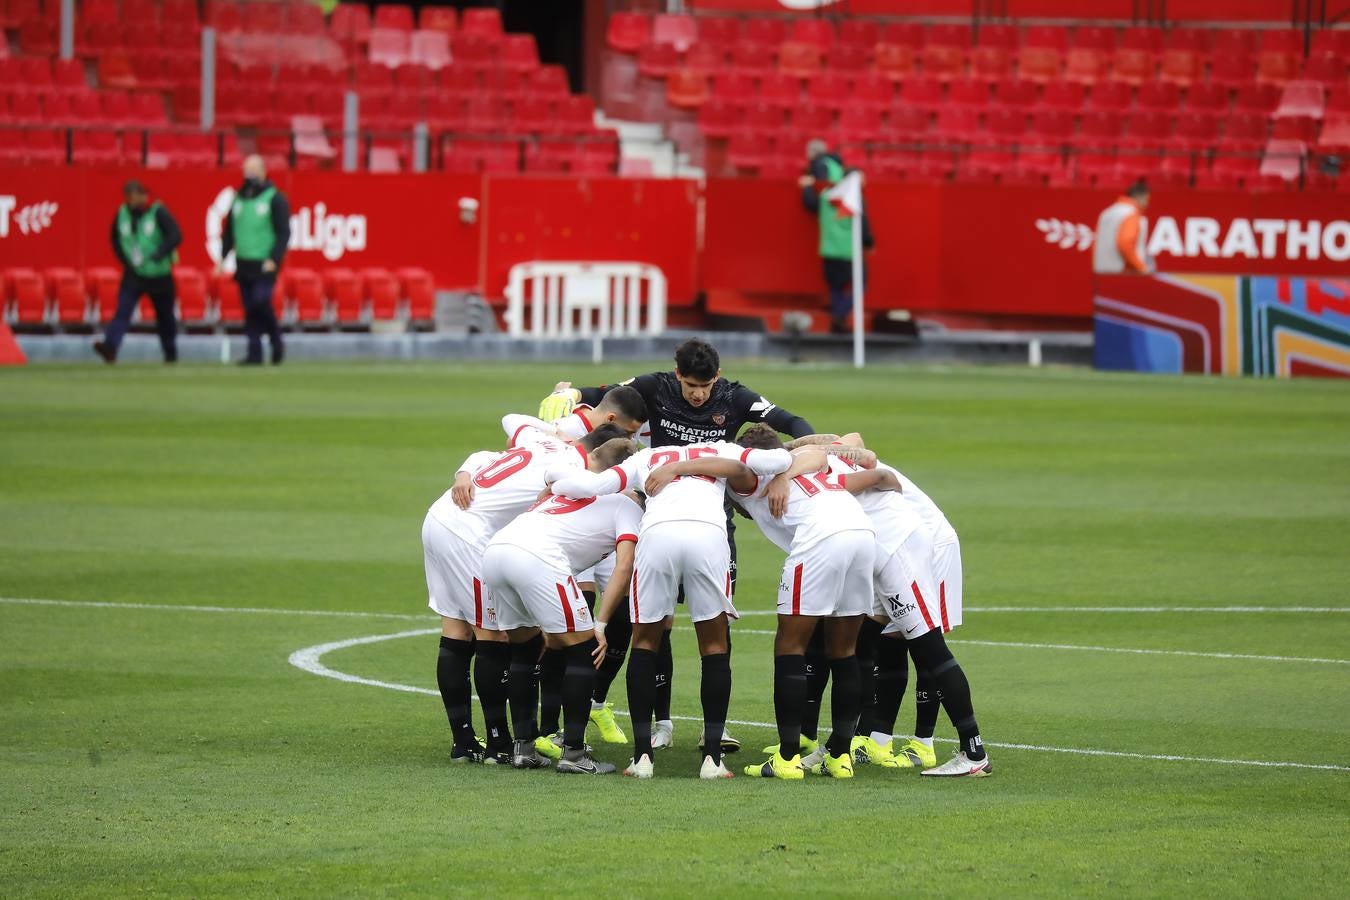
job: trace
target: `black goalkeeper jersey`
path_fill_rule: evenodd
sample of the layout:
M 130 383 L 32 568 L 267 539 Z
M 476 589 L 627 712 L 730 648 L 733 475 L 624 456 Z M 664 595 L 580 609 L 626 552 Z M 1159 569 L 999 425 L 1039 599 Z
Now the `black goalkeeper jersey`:
M 701 407 L 693 407 L 684 399 L 679 381 L 673 372 L 667 371 L 637 376 L 622 383 L 640 391 L 647 406 L 652 446 L 686 445 L 714 441 L 734 441 L 741 428 L 748 423 L 765 423 L 779 431 L 797 437 L 815 433 L 807 421 L 781 408 L 742 384 L 719 378 L 714 384 L 707 400 Z M 610 386 L 581 389 L 581 402 L 594 406 L 599 403 Z

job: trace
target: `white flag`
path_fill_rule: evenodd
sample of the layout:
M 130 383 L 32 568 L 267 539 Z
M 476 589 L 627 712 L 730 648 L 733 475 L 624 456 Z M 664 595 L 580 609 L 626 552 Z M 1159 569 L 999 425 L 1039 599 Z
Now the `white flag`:
M 842 218 L 850 218 L 862 213 L 862 177 L 860 171 L 854 170 L 846 174 L 843 178 L 822 195 L 834 206 L 837 215 Z

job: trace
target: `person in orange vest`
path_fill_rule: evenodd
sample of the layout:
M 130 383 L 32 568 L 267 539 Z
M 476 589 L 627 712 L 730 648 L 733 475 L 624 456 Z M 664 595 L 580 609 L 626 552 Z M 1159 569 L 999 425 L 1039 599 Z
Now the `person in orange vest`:
M 1157 270 L 1154 261 L 1147 253 L 1147 221 L 1144 215 L 1150 200 L 1149 188 L 1144 180 L 1140 178 L 1130 188 L 1098 217 L 1093 255 L 1093 271 L 1100 274 L 1119 274 L 1124 273 L 1151 274 Z

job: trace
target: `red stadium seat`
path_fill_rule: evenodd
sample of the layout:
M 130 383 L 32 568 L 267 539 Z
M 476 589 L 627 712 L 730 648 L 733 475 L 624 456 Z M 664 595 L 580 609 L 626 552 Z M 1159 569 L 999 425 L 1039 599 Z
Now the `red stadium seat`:
M 1285 85 L 1279 103 L 1273 113 L 1273 118 L 1305 117 L 1320 120 L 1325 113 L 1325 88 L 1320 82 L 1302 80 L 1292 81 Z
M 1001 82 L 995 86 L 995 102 L 1001 106 L 1025 110 L 1030 110 L 1039 104 L 1040 92 L 1038 85 L 1033 82 L 1023 80 L 1011 79 Z
M 173 275 L 178 304 L 178 317 L 186 324 L 206 324 L 214 321 L 208 300 L 207 278 L 201 270 L 187 266 L 174 266 Z
M 458 15 L 455 7 L 443 6 L 422 6 L 418 20 L 419 27 L 426 30 L 439 31 L 448 34 L 452 34 L 458 30 Z
M 491 42 L 499 41 L 504 33 L 500 13 L 496 8 L 486 7 L 471 7 L 463 10 L 461 14 L 461 33 L 478 36 Z
M 1331 53 L 1321 53 L 1309 56 L 1304 65 L 1302 78 L 1319 82 L 1328 87 L 1334 86 L 1346 83 L 1347 73 L 1347 67 L 1350 62 L 1350 52 L 1344 53 Z
M 76 325 L 86 323 L 89 317 L 89 306 L 82 274 L 73 269 L 61 267 L 53 267 L 46 270 L 43 274 L 50 309 L 54 312 L 56 322 L 61 325 Z
M 766 75 L 760 82 L 758 97 L 763 102 L 779 104 L 785 107 L 795 105 L 801 98 L 802 92 L 800 79 L 795 75 L 783 72 Z
M 1253 151 L 1264 146 L 1268 138 L 1268 122 L 1264 115 L 1249 113 L 1235 113 L 1226 120 L 1221 146 L 1223 150 L 1236 152 Z
M 989 84 L 983 80 L 972 78 L 953 80 L 948 86 L 947 103 L 957 106 L 983 108 L 989 104 L 990 98 L 990 91 Z
M 1093 88 L 1087 102 L 1087 107 L 1091 109 L 1123 111 L 1131 107 L 1133 100 L 1133 89 L 1129 84 L 1117 81 L 1100 83 Z
M 1279 86 L 1272 84 L 1248 84 L 1238 89 L 1233 106 L 1234 111 L 1271 114 L 1277 106 L 1283 90 Z
M 329 25 L 330 35 L 340 42 L 349 46 L 362 46 L 368 41 L 371 28 L 369 8 L 365 4 L 351 3 L 340 3 L 333 11 Z
M 412 64 L 423 66 L 432 70 L 438 70 L 448 67 L 451 63 L 449 37 L 445 32 L 428 30 L 412 31 L 407 58 Z M 511 55 L 502 57 L 502 64 L 508 68 L 521 71 L 523 48 L 518 43 Z M 531 52 L 533 51 L 533 38 L 527 35 L 517 36 L 528 42 Z M 536 56 L 524 70 L 532 69 L 537 63 Z M 372 42 L 372 61 L 377 61 L 374 56 L 375 46 Z
M 241 325 L 244 320 L 244 313 L 238 284 L 230 274 L 222 274 L 218 276 L 213 275 L 210 282 L 211 294 L 215 304 L 214 319 L 223 325 Z
M 1298 77 L 1300 62 L 1300 56 L 1294 53 L 1281 51 L 1263 52 L 1257 55 L 1256 79 L 1257 83 L 1265 83 L 1281 86 Z
M 1022 79 L 1045 84 L 1060 77 L 1064 58 L 1059 48 L 1046 46 L 1027 46 L 1020 50 L 1018 56 L 1018 73 Z
M 286 271 L 286 291 L 297 322 L 302 325 L 311 325 L 326 324 L 330 319 L 323 281 L 313 269 L 289 267 Z
M 406 314 L 412 321 L 427 322 L 432 320 L 434 313 L 434 282 L 430 273 L 426 269 L 412 267 L 398 268 L 394 274 L 398 279 L 402 296 L 407 299 Z
M 411 32 L 397 29 L 375 28 L 370 31 L 368 57 L 371 62 L 394 68 L 410 61 L 411 49 Z
M 1086 92 L 1082 84 L 1067 81 L 1051 82 L 1045 86 L 1041 99 L 1043 104 L 1048 108 L 1063 110 L 1077 110 L 1082 108 L 1085 102 Z
M 1063 76 L 1068 81 L 1080 84 L 1092 85 L 1106 78 L 1110 59 L 1106 51 L 1097 48 L 1075 47 L 1067 51 Z
M 943 80 L 949 80 L 964 73 L 967 50 L 964 46 L 955 46 L 947 44 L 929 43 L 921 50 L 923 72 L 926 76 Z
M 701 44 L 711 44 L 725 51 L 735 42 L 740 39 L 741 28 L 739 20 L 732 17 L 705 16 L 696 18 L 697 30 L 697 40 L 694 46 Z
M 925 78 L 918 78 L 906 82 L 902 85 L 899 102 L 903 106 L 913 107 L 935 112 L 943 106 L 945 102 L 942 84 L 936 80 Z
M 1311 117 L 1290 117 L 1286 116 L 1273 120 L 1272 137 L 1276 139 L 1301 141 L 1307 143 L 1314 143 L 1320 129 L 1319 120 Z
M 42 276 L 31 268 L 15 267 L 4 270 L 3 276 L 15 323 L 23 325 L 35 325 L 46 324 L 48 320 L 48 302 Z
M 787 38 L 787 26 L 784 19 L 774 17 L 754 17 L 744 20 L 742 27 L 742 38 L 745 40 L 773 45 L 777 45 Z
M 666 14 L 657 14 L 652 21 L 649 41 L 653 43 L 673 46 L 680 53 L 685 53 L 698 39 L 698 31 L 694 18 L 688 15 Z
M 334 267 L 324 270 L 322 278 L 325 293 L 331 304 L 335 319 L 340 324 L 352 324 L 362 322 L 364 315 L 364 306 L 359 278 L 351 269 Z
M 1205 152 L 1218 143 L 1218 119 L 1213 115 L 1202 113 L 1184 113 L 1177 118 L 1175 131 L 1169 140 L 1172 147 L 1192 152 Z
M 606 44 L 610 49 L 620 53 L 634 55 L 649 41 L 649 19 L 641 13 L 625 12 L 615 12 L 610 16 L 606 29 Z
M 1227 89 L 1223 86 L 1211 83 L 1200 83 L 1192 86 L 1187 93 L 1185 108 L 1190 111 L 1199 113 L 1226 114 L 1230 106 L 1230 102 Z
M 538 67 L 540 63 L 534 35 L 524 34 L 511 34 L 504 37 L 499 49 L 499 65 L 512 71 L 529 72 Z
M 87 268 L 84 273 L 84 281 L 91 310 L 91 317 L 94 321 L 105 322 L 111 321 L 115 313 L 121 277 L 121 272 L 117 268 L 105 266 Z
M 1193 49 L 1168 48 L 1162 55 L 1158 76 L 1162 81 L 1185 87 L 1201 79 L 1202 75 L 1201 57 L 1199 52 Z
M 674 71 L 666 80 L 666 99 L 672 107 L 683 109 L 697 109 L 709 98 L 708 76 L 703 72 L 686 69 Z
M 398 280 L 387 269 L 371 267 L 360 271 L 363 295 L 367 303 L 372 318 L 378 320 L 390 320 L 398 317 L 400 296 Z
M 1304 161 L 1307 155 L 1307 146 L 1304 141 L 1294 140 L 1272 139 L 1265 147 L 1259 169 L 1260 174 L 1264 176 L 1274 176 L 1282 179 L 1286 182 L 1297 182 L 1303 174 Z
M 913 76 L 917 63 L 917 53 L 915 48 L 909 45 L 894 43 L 880 43 L 875 46 L 873 65 L 875 71 L 893 81 L 902 81 Z
M 799 78 L 808 78 L 820 70 L 822 65 L 822 54 L 818 44 L 804 42 L 786 42 L 779 46 L 778 63 L 779 72 Z
M 947 143 L 966 143 L 976 140 L 980 133 L 980 114 L 977 109 L 966 107 L 944 106 L 938 113 L 935 125 L 935 134 L 939 141 Z
M 1180 92 L 1176 84 L 1163 81 L 1155 81 L 1140 86 L 1138 92 L 1138 106 L 1142 109 L 1171 111 L 1177 109 L 1180 104 Z
M 1151 51 L 1137 47 L 1121 46 L 1115 52 L 1112 59 L 1111 76 L 1116 81 L 1136 85 L 1149 81 L 1154 77 L 1155 57 Z
M 916 50 L 924 45 L 926 36 L 925 29 L 922 24 L 915 22 L 892 22 L 884 25 L 877 42 L 906 46 Z
M 373 27 L 378 28 L 385 28 L 409 31 L 414 30 L 414 21 L 413 12 L 410 6 L 382 3 L 374 7 Z
M 1211 66 L 1209 78 L 1211 82 L 1232 89 L 1239 89 L 1254 82 L 1255 63 L 1251 56 L 1242 54 L 1217 54 L 1211 58 Z

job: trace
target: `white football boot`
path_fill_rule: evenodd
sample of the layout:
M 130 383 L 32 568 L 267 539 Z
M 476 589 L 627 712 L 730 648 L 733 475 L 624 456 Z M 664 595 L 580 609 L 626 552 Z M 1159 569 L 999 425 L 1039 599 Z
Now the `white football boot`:
M 947 762 L 934 768 L 927 769 L 920 772 L 924 776 L 947 777 L 984 777 L 992 774 L 992 767 L 988 754 L 984 759 L 977 761 L 971 761 L 963 751 L 959 751 Z

